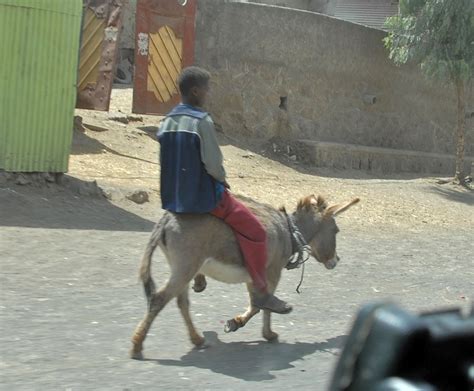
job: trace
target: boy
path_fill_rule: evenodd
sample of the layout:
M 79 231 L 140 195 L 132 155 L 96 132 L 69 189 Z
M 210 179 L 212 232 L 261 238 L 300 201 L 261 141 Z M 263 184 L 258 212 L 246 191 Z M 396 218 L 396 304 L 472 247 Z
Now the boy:
M 210 213 L 226 222 L 234 231 L 243 255 L 246 267 L 252 279 L 256 292 L 252 298 L 252 303 L 255 307 L 283 314 L 291 312 L 292 307 L 268 292 L 265 273 L 267 257 L 266 231 L 262 225 L 247 207 L 230 194 L 223 165 L 223 157 L 217 141 L 213 122 L 209 114 L 202 110 L 209 88 L 210 75 L 206 70 L 196 67 L 188 67 L 182 71 L 178 81 L 182 102 L 169 113 L 160 126 L 158 137 L 161 147 L 160 155 L 161 167 L 161 196 L 163 209 L 176 213 Z M 203 291 L 206 285 L 204 276 L 196 275 L 194 290 Z

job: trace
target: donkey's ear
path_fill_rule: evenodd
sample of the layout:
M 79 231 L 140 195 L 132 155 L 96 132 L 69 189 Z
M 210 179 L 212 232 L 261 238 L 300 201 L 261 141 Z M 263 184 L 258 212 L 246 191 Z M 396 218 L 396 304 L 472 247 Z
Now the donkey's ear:
M 301 198 L 299 201 L 297 205 L 297 209 L 298 211 L 305 210 L 309 210 L 317 205 L 317 200 L 314 194 Z
M 323 197 L 320 195 L 318 195 L 317 199 L 315 199 L 316 203 L 316 206 L 321 213 L 325 211 L 328 206 L 327 202 L 324 197 Z
M 308 211 L 312 209 L 316 209 L 320 212 L 323 213 L 326 209 L 328 205 L 326 201 L 322 196 L 318 195 L 317 197 L 313 194 L 303 198 L 299 201 L 297 206 L 297 210 L 303 210 L 303 209 Z
M 347 210 L 352 206 L 358 203 L 361 200 L 358 198 L 356 198 L 351 201 L 345 204 L 332 206 L 325 211 L 325 216 L 334 216 L 334 217 L 342 213 Z

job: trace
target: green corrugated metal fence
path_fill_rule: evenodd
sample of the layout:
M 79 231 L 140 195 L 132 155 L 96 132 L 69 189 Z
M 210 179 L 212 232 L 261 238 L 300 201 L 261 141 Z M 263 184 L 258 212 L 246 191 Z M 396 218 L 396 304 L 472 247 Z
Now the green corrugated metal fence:
M 82 0 L 0 0 L 0 169 L 11 171 L 36 172 L 63 172 L 67 171 L 71 140 L 76 92 L 77 71 L 82 11 Z

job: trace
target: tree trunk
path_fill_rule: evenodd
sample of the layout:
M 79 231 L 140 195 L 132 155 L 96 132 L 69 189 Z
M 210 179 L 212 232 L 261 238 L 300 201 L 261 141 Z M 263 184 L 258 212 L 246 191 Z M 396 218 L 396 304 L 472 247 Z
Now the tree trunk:
M 456 147 L 456 161 L 455 182 L 459 183 L 463 183 L 465 177 L 464 172 L 464 159 L 465 137 L 465 94 L 464 81 L 458 78 L 455 83 L 456 84 L 457 100 L 457 118 Z

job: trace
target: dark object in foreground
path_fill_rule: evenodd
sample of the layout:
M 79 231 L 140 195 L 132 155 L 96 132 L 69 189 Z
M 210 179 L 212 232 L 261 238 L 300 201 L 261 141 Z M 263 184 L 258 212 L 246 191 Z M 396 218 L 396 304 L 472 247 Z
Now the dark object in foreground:
M 375 303 L 364 306 L 359 313 L 354 324 L 334 373 L 329 391 L 349 390 L 354 391 L 406 391 L 410 390 L 423 391 L 474 391 L 474 306 L 469 315 L 464 315 L 456 309 L 416 315 L 409 313 L 390 303 Z

